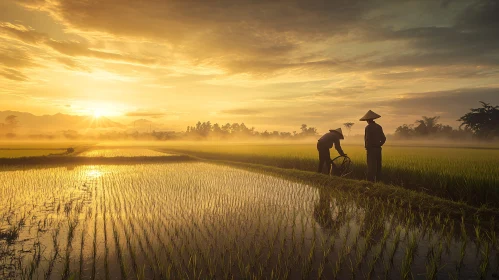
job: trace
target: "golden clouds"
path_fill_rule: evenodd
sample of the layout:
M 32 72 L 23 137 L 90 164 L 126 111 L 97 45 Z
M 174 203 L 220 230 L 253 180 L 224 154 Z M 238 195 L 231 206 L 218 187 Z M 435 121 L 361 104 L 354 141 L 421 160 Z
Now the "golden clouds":
M 28 28 L 20 24 L 13 24 L 8 22 L 0 23 L 0 30 L 26 43 L 32 44 L 36 44 L 45 41 L 47 38 L 46 34 L 39 33 L 35 31 L 31 28 Z
M 261 123 L 286 116 L 286 122 L 308 119 L 322 123 L 355 113 L 351 106 L 357 106 L 361 112 L 373 102 L 381 100 L 389 101 L 405 92 L 441 92 L 459 88 L 470 88 L 476 85 L 494 87 L 499 76 L 499 40 L 493 34 L 497 23 L 491 14 L 498 9 L 492 0 L 477 0 L 470 4 L 468 0 L 459 0 L 443 3 L 431 0 L 416 1 L 304 0 L 282 1 L 254 0 L 230 0 L 212 1 L 190 0 L 25 0 L 17 1 L 7 0 L 24 12 L 17 17 L 0 17 L 0 81 L 11 89 L 23 84 L 23 90 L 36 95 L 54 95 L 62 99 L 117 99 L 130 105 L 123 112 L 131 112 L 128 117 L 162 117 L 159 108 L 167 107 L 175 111 L 187 111 L 183 118 L 199 119 L 203 116 L 214 116 L 248 122 L 252 119 Z M 48 26 L 27 19 L 41 12 L 52 23 Z M 424 14 L 424 20 L 413 15 Z M 328 111 L 333 106 L 337 112 Z

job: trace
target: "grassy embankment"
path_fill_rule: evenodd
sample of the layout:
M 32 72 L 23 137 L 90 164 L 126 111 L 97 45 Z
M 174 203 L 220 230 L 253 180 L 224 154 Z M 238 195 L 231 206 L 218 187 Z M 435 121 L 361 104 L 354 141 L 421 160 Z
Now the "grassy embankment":
M 0 158 L 19 158 L 28 157 L 51 156 L 72 155 L 77 154 L 87 149 L 96 143 L 84 142 L 42 142 L 20 141 L 0 141 Z M 69 154 L 67 150 L 71 147 L 74 151 Z
M 398 186 L 410 190 L 424 193 L 458 202 L 463 202 L 470 205 L 499 208 L 499 149 L 492 148 L 488 149 L 458 148 L 386 146 L 383 151 L 383 183 Z M 315 146 L 311 144 L 268 145 L 262 144 L 227 144 L 223 145 L 207 144 L 176 145 L 172 143 L 166 147 L 155 149 L 165 151 L 186 154 L 208 159 L 250 163 L 288 169 L 296 169 L 306 171 L 317 171 L 317 152 Z M 366 168 L 365 149 L 361 146 L 345 146 L 344 150 L 354 161 L 353 172 L 348 178 L 364 180 Z M 332 158 L 336 151 L 332 150 Z

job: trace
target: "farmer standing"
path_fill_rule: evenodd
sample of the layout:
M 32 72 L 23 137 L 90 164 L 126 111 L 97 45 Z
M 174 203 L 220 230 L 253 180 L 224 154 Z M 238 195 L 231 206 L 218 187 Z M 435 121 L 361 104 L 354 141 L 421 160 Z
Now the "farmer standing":
M 340 145 L 340 140 L 344 138 L 341 128 L 333 130 L 329 130 L 329 132 L 323 135 L 318 141 L 317 145 L 317 149 L 319 153 L 319 160 L 318 173 L 322 173 L 321 172 L 325 163 L 329 163 L 331 161 L 330 154 L 330 148 L 332 148 L 334 143 L 335 148 L 341 156 L 347 155 L 343 151 Z
M 367 153 L 367 180 L 374 182 L 379 181 L 381 177 L 382 157 L 381 148 L 386 141 L 386 138 L 384 134 L 381 126 L 373 120 L 382 117 L 370 110 L 359 120 L 362 121 L 367 121 L 368 124 L 365 129 L 365 146 Z

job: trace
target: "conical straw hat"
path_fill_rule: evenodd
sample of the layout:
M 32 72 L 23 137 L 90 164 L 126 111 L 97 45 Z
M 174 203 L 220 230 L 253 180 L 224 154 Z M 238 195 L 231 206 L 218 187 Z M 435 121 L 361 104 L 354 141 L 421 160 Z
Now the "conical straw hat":
M 344 139 L 343 132 L 342 134 L 342 130 L 341 128 L 337 128 L 337 129 L 332 130 L 328 130 L 331 132 L 335 132 L 339 134 L 340 134 L 340 139 Z
M 369 120 L 380 118 L 381 116 L 377 114 L 370 110 L 360 119 L 360 121 L 364 121 Z

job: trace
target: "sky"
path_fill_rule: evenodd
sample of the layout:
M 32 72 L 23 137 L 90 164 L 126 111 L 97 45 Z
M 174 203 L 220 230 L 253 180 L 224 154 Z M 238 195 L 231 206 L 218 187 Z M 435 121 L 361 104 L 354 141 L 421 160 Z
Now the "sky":
M 102 115 L 125 123 L 144 118 L 180 130 L 199 121 L 224 123 L 243 122 L 260 130 L 294 131 L 304 123 L 322 132 L 339 127 L 346 122 L 355 122 L 352 133 L 361 133 L 365 124 L 358 120 L 370 109 L 383 116 L 378 122 L 390 133 L 403 123 L 411 124 L 422 116 L 440 116 L 443 123 L 459 126 L 456 120 L 471 108 L 479 107 L 482 100 L 499 106 L 499 1 L 405 0 L 291 0 L 285 1 L 247 0 L 1 0 L 0 8 L 0 110 L 12 110 L 43 114 Z

